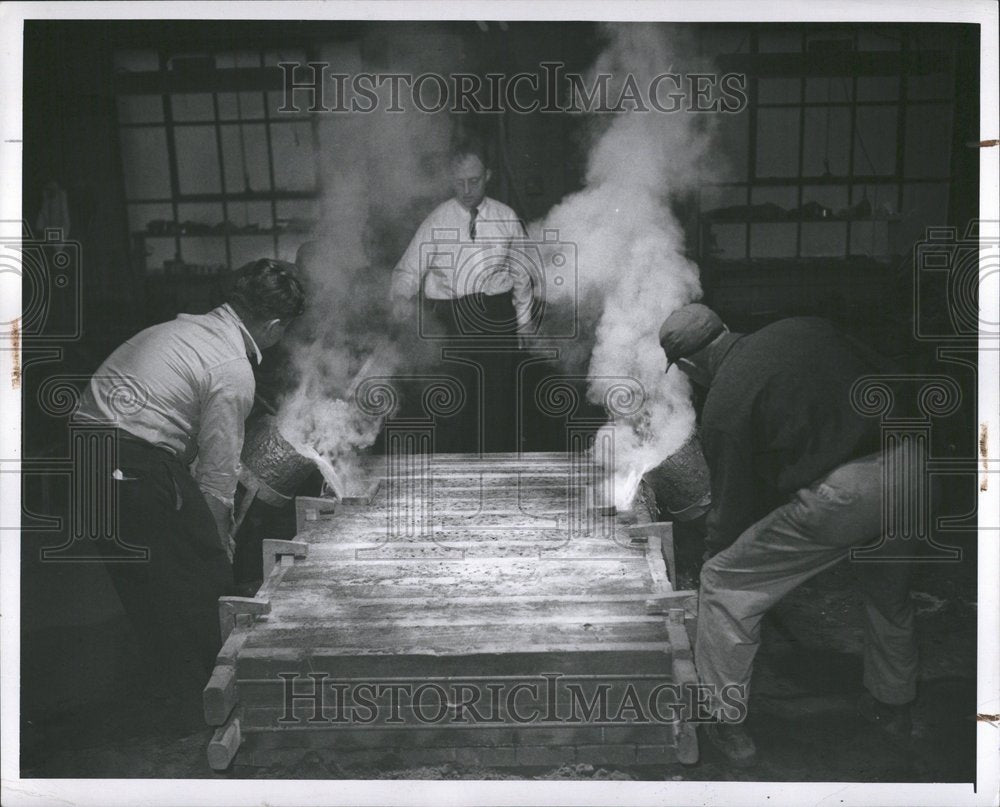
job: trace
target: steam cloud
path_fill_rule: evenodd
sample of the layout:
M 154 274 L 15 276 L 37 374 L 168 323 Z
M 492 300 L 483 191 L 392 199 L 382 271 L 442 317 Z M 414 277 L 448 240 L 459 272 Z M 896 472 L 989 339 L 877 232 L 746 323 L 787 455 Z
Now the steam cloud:
M 664 373 L 665 361 L 657 339 L 660 324 L 674 309 L 701 297 L 697 266 L 684 256 L 684 234 L 669 205 L 671 195 L 695 187 L 710 143 L 706 117 L 682 112 L 668 114 L 629 111 L 611 115 L 597 134 L 589 152 L 584 189 L 568 197 L 529 229 L 536 238 L 546 229 L 556 229 L 560 241 L 576 243 L 578 259 L 577 300 L 565 299 L 570 284 L 546 287 L 546 303 L 578 303 L 584 320 L 592 319 L 595 341 L 588 364 L 588 398 L 601 404 L 623 376 L 639 381 L 645 400 L 636 413 L 617 417 L 604 428 L 614 436 L 615 503 L 622 508 L 631 501 L 642 475 L 680 447 L 695 427 L 687 380 L 681 372 Z M 616 99 L 625 76 L 631 73 L 642 87 L 670 66 L 678 73 L 679 45 L 670 41 L 664 28 L 652 25 L 609 25 L 604 28 L 610 43 L 594 63 L 593 74 L 612 74 L 610 98 Z
M 658 326 L 672 310 L 701 296 L 697 267 L 684 256 L 684 234 L 670 207 L 671 196 L 696 186 L 711 139 L 705 131 L 711 115 L 627 111 L 597 118 L 583 190 L 566 197 L 528 231 L 541 242 L 543 229 L 556 230 L 560 241 L 577 245 L 578 283 L 542 288 L 549 318 L 557 319 L 574 305 L 593 339 L 562 350 L 565 366 L 587 362 L 588 398 L 603 405 L 624 376 L 641 384 L 642 405 L 627 417 L 617 417 L 605 428 L 614 435 L 616 504 L 630 503 L 642 474 L 681 447 L 695 424 L 686 378 L 679 371 L 664 375 L 664 359 L 657 340 Z M 299 382 L 279 407 L 279 428 L 287 440 L 306 454 L 316 454 L 342 474 L 351 475 L 351 457 L 375 441 L 382 423 L 350 402 L 351 382 L 367 359 L 363 374 L 388 376 L 427 359 L 384 339 L 391 328 L 386 307 L 391 269 L 425 214 L 448 192 L 441 186 L 441 166 L 428 161 L 428 147 L 447 148 L 450 123 L 445 115 L 387 114 L 388 98 L 382 98 L 377 113 L 348 116 L 324 116 L 320 123 L 325 194 L 318 236 L 299 258 L 310 287 L 310 310 L 293 345 L 292 358 Z M 642 86 L 669 68 L 681 73 L 682 52 L 661 25 L 605 25 L 608 44 L 593 65 L 592 74 L 610 73 L 609 97 L 615 99 L 628 73 Z M 428 28 L 401 30 L 387 27 L 369 35 L 393 56 L 380 68 L 449 72 L 448 55 L 461 48 L 445 34 Z M 332 45 L 323 59 L 351 74 L 364 70 L 358 46 Z
M 389 272 L 424 216 L 441 197 L 441 172 L 430 156 L 447 149 L 450 125 L 445 116 L 384 113 L 389 104 L 387 84 L 376 113 L 350 116 L 326 115 L 320 118 L 320 163 L 324 190 L 320 222 L 314 232 L 314 240 L 300 250 L 298 261 L 308 283 L 308 311 L 289 338 L 290 358 L 296 380 L 293 390 L 281 401 L 277 420 L 280 433 L 302 454 L 313 458 L 335 488 L 334 474 L 346 483 L 358 477 L 355 456 L 376 441 L 383 419 L 358 407 L 353 401 L 357 377 L 391 376 L 426 362 L 418 344 L 402 347 L 385 337 L 391 329 L 387 308 Z M 384 66 L 391 70 L 411 70 L 418 63 L 430 70 L 446 68 L 439 55 L 455 50 L 448 36 L 429 29 L 373 28 L 366 42 L 380 42 L 393 59 Z M 364 72 L 360 45 L 331 45 L 321 58 L 349 73 Z

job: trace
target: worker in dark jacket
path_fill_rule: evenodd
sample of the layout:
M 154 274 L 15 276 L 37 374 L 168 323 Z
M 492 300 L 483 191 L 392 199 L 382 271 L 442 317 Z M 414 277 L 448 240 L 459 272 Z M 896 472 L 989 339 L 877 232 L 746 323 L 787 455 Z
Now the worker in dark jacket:
M 851 548 L 871 543 L 882 537 L 882 497 L 886 484 L 878 421 L 854 410 L 849 392 L 860 377 L 889 371 L 886 361 L 821 318 L 784 319 L 749 335 L 731 333 L 711 309 L 695 303 L 675 311 L 661 326 L 660 341 L 670 366 L 675 362 L 693 381 L 707 389 L 700 430 L 711 478 L 712 504 L 707 520 L 707 540 L 712 556 L 701 569 L 696 660 L 700 681 L 716 693 L 736 684 L 740 708 L 732 708 L 733 694 L 716 701 L 717 723 L 706 725 L 707 738 L 737 765 L 754 761 L 755 745 L 742 725 L 754 658 L 759 645 L 760 623 L 766 612 L 792 589 L 847 556 Z M 903 541 L 887 541 L 878 561 L 855 562 L 865 602 L 864 695 L 859 704 L 862 715 L 894 732 L 910 734 L 909 703 L 914 699 L 917 660 L 906 562 L 886 562 Z

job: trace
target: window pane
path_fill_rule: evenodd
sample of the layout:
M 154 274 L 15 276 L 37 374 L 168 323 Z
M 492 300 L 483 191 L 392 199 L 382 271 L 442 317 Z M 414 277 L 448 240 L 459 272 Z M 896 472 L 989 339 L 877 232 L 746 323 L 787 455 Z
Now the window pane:
M 796 257 L 796 241 L 797 225 L 793 223 L 755 223 L 750 225 L 751 233 L 751 243 L 750 254 L 752 258 L 783 257 Z
M 223 208 L 222 203 L 187 203 L 178 206 L 178 219 L 184 232 L 188 234 L 202 233 L 221 226 L 224 221 Z
M 265 124 L 247 124 L 221 126 L 226 193 L 261 192 L 270 190 L 269 163 Z
M 762 218 L 783 217 L 798 206 L 798 192 L 796 186 L 760 186 L 752 188 L 751 203 L 756 209 L 753 213 L 754 218 Z
M 292 47 L 264 52 L 264 66 L 275 66 L 280 62 L 294 62 L 302 64 L 306 63 L 306 55 L 303 49 Z
M 159 60 L 158 53 L 154 50 L 121 50 L 114 53 L 114 69 L 129 72 L 143 72 L 159 70 Z
M 805 109 L 802 175 L 807 176 L 844 176 L 848 175 L 850 118 L 850 110 L 845 107 L 814 107 Z
M 160 122 L 164 121 L 162 95 L 119 95 L 116 99 L 119 122 L 124 123 L 141 123 Z
M 951 105 L 922 105 L 908 106 L 906 110 L 906 128 L 904 164 L 904 176 L 909 177 L 947 177 L 950 173 L 951 141 Z
M 130 232 L 135 233 L 169 232 L 173 221 L 173 212 L 170 204 L 130 204 L 128 208 L 128 215 Z
M 220 271 L 225 268 L 226 260 L 225 238 L 221 236 L 184 236 L 180 238 L 181 258 L 187 264 L 199 267 L 211 271 Z
M 901 34 L 899 30 L 893 28 L 877 29 L 867 26 L 858 30 L 857 41 L 858 50 L 880 51 L 899 50 L 901 46 Z
M 859 101 L 894 101 L 898 99 L 900 79 L 896 76 L 858 76 L 857 81 L 857 97 Z
M 797 78 L 760 78 L 758 82 L 758 103 L 799 103 L 801 99 L 801 80 Z
M 302 244 L 311 240 L 313 236 L 307 233 L 301 232 L 287 232 L 279 235 L 278 242 L 278 259 L 291 262 L 295 262 L 298 249 Z
M 316 179 L 315 156 L 311 125 L 307 122 L 299 123 L 275 123 L 270 125 L 272 150 L 274 159 L 275 188 L 279 190 L 292 190 L 305 191 L 315 189 Z
M 166 263 L 176 259 L 176 240 L 172 237 L 146 237 L 143 241 L 145 252 L 145 266 L 148 273 L 164 273 Z
M 801 248 L 801 256 L 806 257 L 844 257 L 846 253 L 846 222 L 831 221 L 829 222 L 806 222 L 802 223 Z
M 851 196 L 851 203 L 853 207 L 870 208 L 872 216 L 891 216 L 899 213 L 898 194 L 898 184 L 869 184 L 853 186 Z
M 724 260 L 740 260 L 746 258 L 746 224 L 712 223 L 706 230 L 707 239 L 706 254 L 712 258 Z
M 801 52 L 802 34 L 796 29 L 765 29 L 758 31 L 758 48 L 760 52 Z
M 827 218 L 846 214 L 848 195 L 846 185 L 823 185 L 819 186 L 804 186 L 802 195 L 803 203 L 803 218 Z
M 264 115 L 263 92 L 242 92 L 238 93 L 218 93 L 219 116 L 220 120 L 235 120 L 262 119 Z
M 230 223 L 240 229 L 257 229 L 266 231 L 273 228 L 272 206 L 270 202 L 229 202 L 228 207 L 228 214 Z
M 718 145 L 718 152 L 722 156 L 720 171 L 723 177 L 737 180 L 743 180 L 747 179 L 748 145 L 748 128 L 749 115 L 744 112 L 733 114 L 723 114 L 719 116 L 716 134 Z
M 712 56 L 722 54 L 745 53 L 749 52 L 749 45 L 750 37 L 748 27 L 729 27 L 705 26 L 700 30 L 701 50 L 703 54 Z
M 215 131 L 214 127 L 204 126 L 186 126 L 174 128 L 177 159 L 179 189 L 182 194 L 217 193 L 222 191 Z
M 728 208 L 745 208 L 747 201 L 747 186 L 731 186 L 702 186 L 700 194 L 700 210 L 704 213 L 724 210 Z M 746 211 L 742 210 L 739 215 L 741 219 L 745 216 Z
M 908 253 L 914 242 L 925 237 L 927 227 L 933 226 L 940 227 L 948 224 L 948 200 L 949 186 L 945 183 L 914 183 L 904 185 L 900 231 L 902 242 L 895 251 L 899 254 Z
M 277 223 L 279 227 L 283 227 L 289 230 L 302 231 L 310 231 L 318 219 L 318 209 L 315 200 L 307 199 L 281 200 L 277 202 Z
M 890 222 L 882 221 L 856 221 L 851 224 L 851 231 L 850 254 L 875 258 L 889 255 L 888 228 Z
M 250 262 L 263 258 L 275 258 L 274 249 L 274 239 L 269 235 L 233 235 L 230 239 L 231 261 L 231 268 L 236 269 Z
M 157 128 L 124 128 L 120 130 L 124 174 L 126 194 L 129 199 L 145 199 L 170 198 L 171 191 L 165 129 Z
M 313 101 L 313 95 L 307 90 L 294 93 L 294 99 L 289 98 L 291 105 L 298 108 L 299 112 L 287 111 L 280 111 L 285 102 L 284 90 L 267 91 L 266 98 L 267 115 L 273 120 L 280 120 L 300 118 L 308 115 L 308 110 Z M 337 101 L 334 89 L 324 89 L 324 94 L 321 98 L 321 103 L 332 107 Z
M 216 54 L 216 63 L 219 68 L 231 69 L 234 68 L 253 68 L 261 66 L 261 54 L 257 51 L 235 51 Z
M 895 173 L 897 138 L 897 108 L 893 106 L 874 106 L 870 107 L 857 107 L 856 114 L 854 170 L 855 175 L 887 175 Z
M 175 121 L 210 121 L 215 119 L 213 98 L 211 93 L 185 93 L 171 95 L 171 102 L 172 114 Z
M 777 176 L 794 176 L 798 174 L 799 130 L 799 109 L 758 109 L 758 122 L 756 160 L 756 175 L 760 177 Z
M 844 76 L 821 77 L 807 78 L 805 85 L 805 100 L 811 102 L 845 102 L 850 100 L 852 89 L 851 78 Z
M 914 99 L 951 98 L 952 93 L 952 79 L 949 74 L 941 72 L 928 74 L 912 74 L 907 77 L 907 97 Z

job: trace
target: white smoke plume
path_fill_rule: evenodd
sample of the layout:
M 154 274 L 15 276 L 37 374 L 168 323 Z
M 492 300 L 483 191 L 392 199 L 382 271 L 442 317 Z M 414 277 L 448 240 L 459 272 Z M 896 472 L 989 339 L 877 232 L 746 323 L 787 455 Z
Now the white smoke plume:
M 375 443 L 383 419 L 356 406 L 354 385 L 359 377 L 390 376 L 420 363 L 419 345 L 400 346 L 385 337 L 391 330 L 387 306 L 390 271 L 426 212 L 441 196 L 439 161 L 448 147 L 449 123 L 445 115 L 427 115 L 408 108 L 404 113 L 385 113 L 390 104 L 385 84 L 378 111 L 369 114 L 320 116 L 320 162 L 324 192 L 321 215 L 313 240 L 300 251 L 299 264 L 308 288 L 307 312 L 288 341 L 296 384 L 280 403 L 277 428 L 301 454 L 314 458 L 330 483 L 334 473 L 347 488 L 362 480 L 356 454 Z M 441 60 L 457 49 L 449 35 L 428 28 L 372 27 L 362 42 L 330 45 L 322 56 L 337 72 L 355 74 L 371 68 L 370 61 L 383 53 L 385 71 L 442 70 Z M 361 59 L 365 49 L 378 53 Z
M 688 112 L 641 112 L 630 109 L 605 116 L 589 152 L 584 189 L 565 198 L 531 229 L 534 236 L 546 229 L 556 229 L 560 241 L 576 244 L 578 267 L 577 300 L 564 300 L 568 286 L 546 288 L 546 303 L 572 302 L 594 317 L 594 345 L 588 364 L 588 398 L 601 404 L 623 376 L 638 380 L 646 400 L 635 414 L 615 417 L 605 429 L 614 435 L 614 503 L 627 508 L 643 474 L 681 446 L 693 430 L 695 419 L 686 378 L 677 370 L 665 375 L 665 360 L 657 338 L 662 320 L 678 307 L 701 297 L 697 266 L 685 256 L 684 234 L 670 207 L 670 196 L 694 187 L 711 141 L 705 131 L 706 116 Z M 605 27 L 609 44 L 593 65 L 593 74 L 611 73 L 609 97 L 613 104 L 627 75 L 632 74 L 642 88 L 657 74 L 697 69 L 668 37 L 665 26 L 617 24 Z

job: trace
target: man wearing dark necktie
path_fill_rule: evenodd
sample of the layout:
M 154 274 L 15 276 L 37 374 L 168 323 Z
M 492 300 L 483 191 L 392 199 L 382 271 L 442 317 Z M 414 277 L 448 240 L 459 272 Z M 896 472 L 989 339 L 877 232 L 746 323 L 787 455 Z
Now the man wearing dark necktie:
M 402 323 L 419 323 L 420 338 L 435 340 L 442 346 L 442 370 L 460 384 L 465 401 L 454 417 L 438 418 L 435 439 L 436 451 L 514 451 L 519 448 L 516 433 L 516 384 L 513 358 L 523 338 L 531 329 L 532 281 L 524 260 L 518 260 L 517 243 L 526 239 L 524 226 L 511 208 L 485 195 L 491 175 L 482 146 L 468 140 L 452 150 L 449 167 L 453 196 L 439 206 L 424 220 L 393 272 L 391 295 L 395 319 Z

